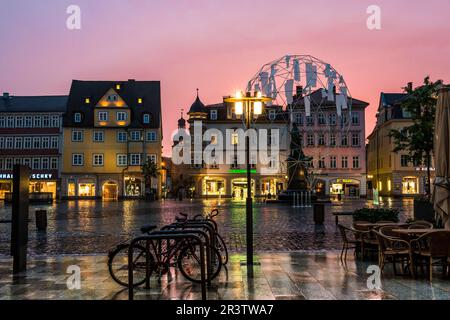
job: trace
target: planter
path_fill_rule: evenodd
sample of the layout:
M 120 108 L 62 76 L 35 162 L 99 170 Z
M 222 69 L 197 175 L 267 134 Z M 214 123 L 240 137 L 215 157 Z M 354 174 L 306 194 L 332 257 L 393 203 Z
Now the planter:
M 433 204 L 427 201 L 419 200 L 414 199 L 414 220 L 423 220 L 428 221 L 434 223 L 435 221 L 435 214 L 433 206 Z

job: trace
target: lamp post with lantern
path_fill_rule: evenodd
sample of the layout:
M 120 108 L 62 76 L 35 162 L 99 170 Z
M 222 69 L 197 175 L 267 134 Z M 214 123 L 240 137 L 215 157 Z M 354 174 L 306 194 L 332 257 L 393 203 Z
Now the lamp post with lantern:
M 256 118 L 262 114 L 263 103 L 271 101 L 273 99 L 262 96 L 262 92 L 254 92 L 253 96 L 250 91 L 244 94 L 240 91 L 237 91 L 234 97 L 225 98 L 223 102 L 233 103 L 235 108 L 235 115 L 242 116 L 245 124 L 245 130 L 249 129 L 251 125 L 251 121 L 254 116 Z M 246 236 L 247 258 L 247 266 L 253 266 L 253 217 L 252 198 L 251 175 L 250 152 L 250 139 L 248 134 L 246 137 L 246 144 L 245 148 L 246 152 L 246 165 L 247 187 L 246 210 Z

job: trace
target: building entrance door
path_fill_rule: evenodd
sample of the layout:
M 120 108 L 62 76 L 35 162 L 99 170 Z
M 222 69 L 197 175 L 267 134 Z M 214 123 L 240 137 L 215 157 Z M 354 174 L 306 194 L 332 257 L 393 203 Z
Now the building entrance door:
M 234 179 L 232 182 L 232 198 L 236 200 L 245 200 L 247 197 L 247 182 L 245 178 L 241 179 Z M 252 189 L 252 198 L 254 195 L 254 180 L 251 181 Z
M 113 182 L 105 182 L 103 186 L 103 199 L 110 200 L 114 200 L 118 198 L 118 187 L 117 183 Z

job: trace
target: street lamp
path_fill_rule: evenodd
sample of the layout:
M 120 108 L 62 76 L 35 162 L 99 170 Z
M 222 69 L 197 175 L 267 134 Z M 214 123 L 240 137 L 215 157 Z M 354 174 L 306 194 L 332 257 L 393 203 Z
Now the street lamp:
M 234 97 L 225 98 L 223 102 L 234 103 L 235 110 L 235 114 L 244 117 L 245 124 L 245 128 L 249 129 L 251 125 L 252 116 L 257 117 L 262 114 L 263 102 L 269 102 L 273 99 L 262 96 L 261 92 L 256 92 L 252 95 L 249 91 L 245 95 L 241 91 L 237 91 Z M 246 137 L 246 164 L 247 186 L 246 211 L 246 235 L 247 257 L 247 266 L 253 266 L 253 218 L 251 184 L 250 147 L 249 134 Z

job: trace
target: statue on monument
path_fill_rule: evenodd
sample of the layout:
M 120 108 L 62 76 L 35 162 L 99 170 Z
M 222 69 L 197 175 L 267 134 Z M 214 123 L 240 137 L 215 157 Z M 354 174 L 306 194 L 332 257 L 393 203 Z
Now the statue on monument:
M 307 190 L 307 177 L 308 173 L 306 164 L 311 161 L 311 157 L 307 157 L 303 152 L 302 147 L 302 140 L 297 126 L 294 121 L 292 129 L 290 133 L 291 138 L 290 147 L 290 154 L 287 160 L 288 164 L 288 176 L 289 180 L 288 185 L 288 190 Z

